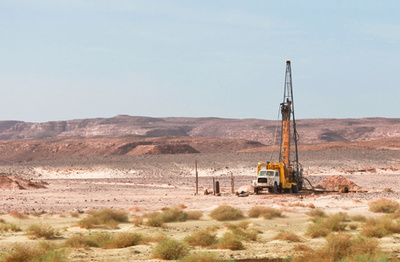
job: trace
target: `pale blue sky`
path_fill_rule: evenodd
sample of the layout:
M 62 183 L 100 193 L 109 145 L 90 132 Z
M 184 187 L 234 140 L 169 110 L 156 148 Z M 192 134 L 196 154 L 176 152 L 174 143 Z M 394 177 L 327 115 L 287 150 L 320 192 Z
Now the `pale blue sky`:
M 56 0 L 0 1 L 0 85 L 1 91 L 0 120 L 19 120 L 35 122 L 100 117 L 110 117 L 121 114 L 161 117 L 215 117 L 276 119 L 283 92 L 286 59 L 292 60 L 296 118 L 332 118 L 399 117 L 400 79 L 400 0 L 375 1 L 367 0 L 350 1 L 240 0 L 141 0 Z

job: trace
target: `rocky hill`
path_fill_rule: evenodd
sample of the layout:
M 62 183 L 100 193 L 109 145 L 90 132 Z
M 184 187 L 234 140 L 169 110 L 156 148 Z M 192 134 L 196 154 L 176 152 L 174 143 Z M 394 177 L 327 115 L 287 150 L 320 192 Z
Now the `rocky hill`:
M 101 136 L 114 137 L 122 137 L 131 136 L 144 138 L 177 136 L 182 137 L 207 137 L 252 140 L 268 145 L 273 144 L 277 121 L 254 119 L 195 118 L 157 118 L 120 115 L 112 118 L 103 118 L 59 121 L 40 123 L 32 123 L 17 121 L 0 121 L 0 140 L 10 140 L 32 138 L 36 139 L 60 137 L 75 137 L 88 138 Z M 400 119 L 376 118 L 364 118 L 362 119 L 303 119 L 297 121 L 297 127 L 300 137 L 300 143 L 304 144 L 339 141 L 362 141 L 393 137 L 400 137 Z

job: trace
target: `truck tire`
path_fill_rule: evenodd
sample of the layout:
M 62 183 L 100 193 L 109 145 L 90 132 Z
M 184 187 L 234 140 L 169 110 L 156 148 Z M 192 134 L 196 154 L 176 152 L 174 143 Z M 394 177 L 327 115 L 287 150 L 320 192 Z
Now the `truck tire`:
M 297 194 L 299 190 L 298 191 L 298 186 L 296 185 L 292 185 L 292 193 L 293 193 Z
M 274 185 L 272 189 L 272 193 L 275 194 L 279 193 L 278 192 L 278 187 L 276 183 L 274 183 Z
M 257 196 L 259 193 L 259 188 L 254 188 L 254 192 Z

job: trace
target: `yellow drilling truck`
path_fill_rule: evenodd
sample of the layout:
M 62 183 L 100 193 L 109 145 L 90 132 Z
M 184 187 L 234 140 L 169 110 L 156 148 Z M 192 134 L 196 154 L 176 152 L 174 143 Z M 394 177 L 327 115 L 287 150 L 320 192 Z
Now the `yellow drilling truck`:
M 291 63 L 288 59 L 286 63 L 286 68 L 284 94 L 283 101 L 280 105 L 280 109 L 282 118 L 280 136 L 280 147 L 279 162 L 259 162 L 257 169 L 257 177 L 252 183 L 255 194 L 259 194 L 262 190 L 267 188 L 270 193 L 278 193 L 282 192 L 297 193 L 302 189 L 303 181 L 302 174 L 303 170 L 298 160 L 298 150 L 297 148 L 298 134 L 296 130 L 296 125 L 294 111 L 293 90 L 292 86 Z M 291 143 L 294 143 L 294 147 L 293 154 L 291 154 Z

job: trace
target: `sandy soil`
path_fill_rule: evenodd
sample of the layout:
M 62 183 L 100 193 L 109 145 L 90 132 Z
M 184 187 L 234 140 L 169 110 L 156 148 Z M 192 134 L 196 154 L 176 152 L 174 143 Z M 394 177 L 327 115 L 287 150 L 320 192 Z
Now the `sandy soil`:
M 373 199 L 383 197 L 400 200 L 399 176 L 400 152 L 393 150 L 331 150 L 329 151 L 305 151 L 300 154 L 308 179 L 314 184 L 331 175 L 342 175 L 369 192 L 344 194 L 334 193 L 317 194 L 310 192 L 303 192 L 299 194 L 284 194 L 274 195 L 267 193 L 245 197 L 238 197 L 231 193 L 231 174 L 235 180 L 235 191 L 250 184 L 254 176 L 257 162 L 269 160 L 271 152 L 142 156 L 134 156 L 48 160 L 0 166 L 1 172 L 48 183 L 47 188 L 23 190 L 0 190 L 0 208 L 1 216 L 5 221 L 18 224 L 23 229 L 34 223 L 48 223 L 61 230 L 62 238 L 54 241 L 62 241 L 76 233 L 87 231 L 73 225 L 81 218 L 72 218 L 68 213 L 105 208 L 123 209 L 129 211 L 131 216 L 183 204 L 190 210 L 201 210 L 205 214 L 200 221 L 179 223 L 170 223 L 164 228 L 136 227 L 131 224 L 122 224 L 120 229 L 111 232 L 130 231 L 153 235 L 161 233 L 180 239 L 192 232 L 213 225 L 222 223 L 210 219 L 207 215 L 210 211 L 222 204 L 228 204 L 246 211 L 256 205 L 264 205 L 282 209 L 286 217 L 272 220 L 258 219 L 248 219 L 253 227 L 260 229 L 260 241 L 245 243 L 246 251 L 214 250 L 223 258 L 243 259 L 256 258 L 282 258 L 294 253 L 292 243 L 271 239 L 283 228 L 303 235 L 309 222 L 305 213 L 311 209 L 307 205 L 311 203 L 329 213 L 346 212 L 351 215 L 358 214 L 369 216 L 378 216 L 368 210 L 368 202 Z M 142 245 L 128 248 L 108 250 L 96 248 L 70 250 L 69 257 L 71 261 L 149 261 L 152 245 Z M 3 232 L 0 238 L 0 249 L 3 253 L 14 243 L 34 242 L 26 237 L 23 232 Z M 400 238 L 395 235 L 380 240 L 382 246 L 385 251 L 393 253 L 400 252 Z M 220 180 L 222 196 L 204 195 L 204 190 L 212 188 L 212 176 Z M 28 219 L 16 219 L 7 214 L 14 210 L 29 213 L 44 213 L 38 217 L 30 215 Z M 304 237 L 304 243 L 317 248 L 325 243 L 323 238 L 311 239 Z M 195 195 L 194 161 L 198 160 L 199 182 L 199 195 Z

